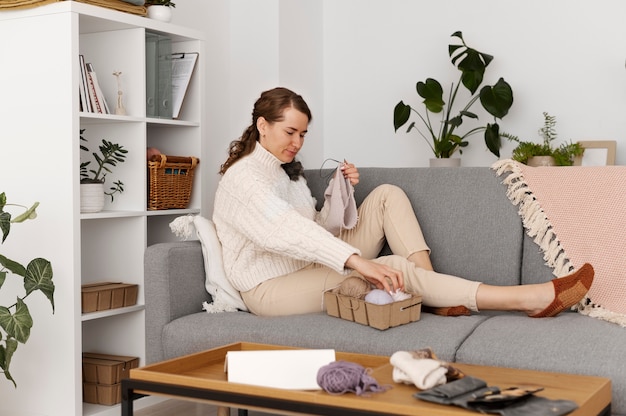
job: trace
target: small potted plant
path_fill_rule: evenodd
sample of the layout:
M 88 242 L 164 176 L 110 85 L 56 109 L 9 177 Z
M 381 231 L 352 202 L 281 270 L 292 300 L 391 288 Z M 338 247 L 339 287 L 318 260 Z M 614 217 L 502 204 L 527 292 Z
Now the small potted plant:
M 408 126 L 407 133 L 414 129 L 426 140 L 437 159 L 448 159 L 458 150 L 462 155 L 462 149 L 469 144 L 466 138 L 483 130 L 486 147 L 498 158 L 501 142 L 497 120 L 506 116 L 513 103 L 513 94 L 510 85 L 501 77 L 493 86 L 485 85 L 479 91 L 486 68 L 494 57 L 466 46 L 462 32 L 458 31 L 450 35 L 461 40 L 461 45 L 451 43 L 448 48 L 452 64 L 456 66 L 461 73 L 458 82 L 452 84 L 447 99 L 447 104 L 443 98 L 444 90 L 438 81 L 430 77 L 416 84 L 417 94 L 423 99 L 424 113 L 419 112 L 412 106 L 401 101 L 394 107 L 394 127 L 396 132 L 410 120 L 412 113 L 419 118 Z M 477 100 L 485 110 L 494 117 L 494 122 L 472 128 L 464 133 L 458 133 L 457 129 L 461 126 L 465 118 L 477 120 L 479 116 L 469 110 Z M 470 93 L 469 101 L 459 110 L 453 108 L 461 83 Z M 430 113 L 440 115 L 440 121 L 432 123 Z
M 18 387 L 10 372 L 10 366 L 11 360 L 18 347 L 19 343 L 25 344 L 29 338 L 33 323 L 33 319 L 26 302 L 26 298 L 31 294 L 37 291 L 42 292 L 50 302 L 54 314 L 54 294 L 53 271 L 50 262 L 43 258 L 36 258 L 32 260 L 25 266 L 0 254 L 0 290 L 2 294 L 1 298 L 9 302 L 8 306 L 0 305 L 0 372 L 16 387 Z M 29 208 L 14 204 L 8 204 L 6 195 L 3 191 L 0 195 L 0 229 L 2 233 L 1 243 L 4 244 L 11 230 L 11 224 L 21 223 L 29 219 L 35 219 L 37 215 L 36 209 L 40 203 L 36 202 Z M 8 206 L 15 206 L 24 208 L 24 212 L 12 219 L 11 212 L 4 210 Z M 7 293 L 17 287 L 23 287 L 23 294 Z M 21 285 L 8 284 L 13 278 L 21 280 Z
M 148 17 L 157 20 L 168 22 L 172 19 L 172 12 L 171 8 L 175 8 L 175 3 L 169 0 L 146 0 L 144 4 L 148 7 L 147 12 Z
M 110 196 L 113 203 L 115 194 L 124 192 L 124 184 L 119 180 L 114 182 L 107 193 L 104 189 L 104 185 L 107 173 L 111 173 L 111 167 L 115 167 L 119 163 L 124 163 L 128 151 L 122 146 L 103 139 L 99 148 L 100 154 L 95 152 L 91 153 L 97 168 L 89 169 L 88 168 L 92 161 L 81 162 L 80 166 L 81 202 L 81 212 L 97 212 L 101 211 L 104 205 L 104 195 Z M 88 153 L 90 152 L 86 146 L 81 144 L 80 149 Z M 81 130 L 80 141 L 88 142 L 82 135 L 85 130 Z
M 556 139 L 557 135 L 555 127 L 556 123 L 556 117 L 550 115 L 544 111 L 544 126 L 538 131 L 543 140 L 541 144 L 529 141 L 522 141 L 516 136 L 505 133 L 501 134 L 510 140 L 518 143 L 517 147 L 512 151 L 512 159 L 530 166 L 572 166 L 575 158 L 582 156 L 584 149 L 579 143 L 567 142 L 562 143 L 557 147 L 553 147 L 553 143 Z

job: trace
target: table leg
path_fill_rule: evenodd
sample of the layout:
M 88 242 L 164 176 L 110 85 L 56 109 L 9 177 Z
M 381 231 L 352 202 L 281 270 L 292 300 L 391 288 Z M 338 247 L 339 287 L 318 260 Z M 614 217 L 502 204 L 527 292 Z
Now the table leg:
M 121 394 L 122 398 L 121 407 L 121 416 L 133 416 L 133 411 L 134 393 L 132 387 L 129 387 L 129 383 L 127 379 L 123 379 L 121 382 Z

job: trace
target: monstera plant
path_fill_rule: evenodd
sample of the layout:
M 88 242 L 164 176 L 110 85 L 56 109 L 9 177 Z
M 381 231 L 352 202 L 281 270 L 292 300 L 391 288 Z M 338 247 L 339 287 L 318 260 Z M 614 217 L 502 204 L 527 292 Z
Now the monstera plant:
M 8 380 L 17 385 L 10 372 L 10 366 L 11 360 L 18 347 L 19 343 L 25 344 L 29 338 L 31 329 L 33 325 L 33 320 L 26 302 L 26 298 L 38 291 L 44 294 L 50 301 L 54 314 L 54 292 L 53 273 L 51 264 L 48 260 L 41 258 L 36 258 L 32 260 L 25 266 L 0 254 L 0 291 L 5 292 L 16 286 L 8 283 L 7 278 L 20 280 L 24 292 L 13 295 L 3 296 L 3 299 L 15 299 L 15 303 L 8 306 L 0 305 L 0 370 Z M 21 223 L 27 220 L 36 218 L 36 209 L 40 203 L 36 202 L 29 208 L 7 203 L 7 199 L 4 191 L 0 196 L 0 228 L 2 232 L 2 244 L 4 244 L 11 230 L 11 224 Z M 9 206 L 18 207 L 25 210 L 13 219 L 9 212 L 5 210 Z
M 468 145 L 467 137 L 482 131 L 487 148 L 498 157 L 501 146 L 500 130 L 497 120 L 506 116 L 513 103 L 513 94 L 510 85 L 501 77 L 493 86 L 485 85 L 480 89 L 486 68 L 493 61 L 493 56 L 478 51 L 466 45 L 461 31 L 457 31 L 450 36 L 458 39 L 462 44 L 449 44 L 448 51 L 451 61 L 461 73 L 457 84 L 453 82 L 444 102 L 444 90 L 440 82 L 432 78 L 427 78 L 424 82 L 419 81 L 416 86 L 417 94 L 423 99 L 424 113 L 401 101 L 394 108 L 394 123 L 395 131 L 409 122 L 412 115 L 417 116 L 417 120 L 410 123 L 406 132 L 415 130 L 427 141 L 436 158 L 449 158 L 457 150 L 462 154 L 462 149 Z M 471 108 L 478 100 L 484 109 L 494 117 L 493 122 L 473 127 L 462 133 L 458 132 L 465 118 L 477 120 L 478 115 L 470 111 Z M 461 84 L 469 91 L 470 97 L 467 103 L 458 110 L 455 106 Z M 431 119 L 431 114 L 437 115 L 435 123 Z

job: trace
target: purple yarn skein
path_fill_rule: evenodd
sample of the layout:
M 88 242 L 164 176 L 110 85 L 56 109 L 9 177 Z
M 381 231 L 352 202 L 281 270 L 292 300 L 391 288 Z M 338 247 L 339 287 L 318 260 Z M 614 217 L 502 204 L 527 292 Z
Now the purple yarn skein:
M 358 364 L 345 361 L 336 361 L 320 368 L 317 375 L 317 382 L 320 387 L 330 394 L 339 395 L 349 392 L 353 392 L 358 395 L 362 395 L 369 391 L 374 392 L 378 392 L 387 391 L 386 387 L 379 386 L 378 382 L 374 378 L 369 375 L 368 370 Z

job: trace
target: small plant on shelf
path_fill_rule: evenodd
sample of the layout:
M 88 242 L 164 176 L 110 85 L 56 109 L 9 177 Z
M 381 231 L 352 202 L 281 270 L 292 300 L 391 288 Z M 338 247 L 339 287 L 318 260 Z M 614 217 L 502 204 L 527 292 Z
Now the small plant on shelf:
M 10 366 L 12 358 L 18 347 L 19 343 L 25 344 L 29 338 L 34 323 L 25 299 L 31 294 L 37 291 L 42 292 L 50 301 L 54 314 L 54 294 L 53 271 L 50 262 L 43 258 L 36 258 L 32 260 L 25 266 L 0 254 L 0 287 L 3 293 L 2 299 L 17 299 L 11 306 L 0 306 L 0 372 L 17 387 L 17 385 L 10 372 Z M 36 219 L 36 209 L 40 203 L 36 202 L 29 208 L 14 204 L 8 204 L 6 196 L 3 191 L 0 195 L 0 228 L 2 232 L 2 244 L 7 238 L 11 229 L 11 224 L 24 222 L 29 219 Z M 14 277 L 22 280 L 22 286 L 25 292 L 22 296 L 13 294 L 5 296 L 6 291 L 16 286 L 8 284 L 7 278 Z M 17 206 L 25 209 L 23 213 L 14 218 L 4 209 L 8 206 Z
M 175 8 L 175 3 L 169 0 L 146 0 L 145 3 L 146 6 L 155 5 L 167 6 L 170 7 Z
M 95 184 L 104 183 L 107 173 L 112 173 L 111 168 L 117 166 L 118 163 L 124 163 L 128 151 L 122 146 L 103 139 L 101 145 L 99 146 L 100 154 L 94 152 L 92 153 L 97 169 L 87 169 L 92 161 L 81 162 L 80 169 L 81 184 Z M 123 193 L 124 189 L 124 184 L 120 180 L 113 182 L 114 186 L 110 187 L 109 192 L 103 192 L 107 195 L 111 197 L 111 202 L 114 202 L 114 194 L 118 193 Z M 80 149 L 88 153 L 91 151 L 85 145 L 81 144 Z M 82 136 L 84 129 L 80 131 L 80 140 L 87 143 L 87 140 Z
M 543 140 L 541 143 L 537 143 L 529 141 L 522 141 L 516 136 L 504 132 L 501 136 L 518 143 L 517 147 L 512 152 L 512 159 L 525 164 L 529 164 L 529 159 L 538 156 L 544 156 L 553 157 L 555 166 L 570 166 L 574 163 L 574 158 L 583 154 L 584 149 L 579 143 L 567 142 L 562 143 L 557 147 L 553 147 L 553 143 L 557 138 L 557 133 L 555 128 L 556 122 L 556 117 L 544 112 L 544 124 L 539 133 Z

